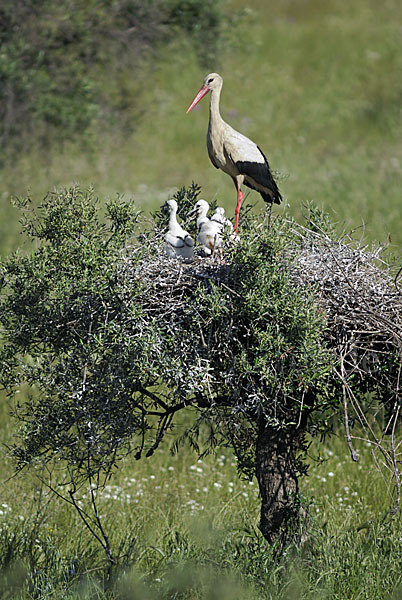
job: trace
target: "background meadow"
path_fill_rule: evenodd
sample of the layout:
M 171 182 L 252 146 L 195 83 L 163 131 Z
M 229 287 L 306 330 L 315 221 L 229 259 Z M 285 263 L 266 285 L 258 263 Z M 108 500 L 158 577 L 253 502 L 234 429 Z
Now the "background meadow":
M 189 37 L 177 32 L 166 46 L 160 42 L 137 63 L 135 72 L 122 70 L 120 77 L 124 77 L 124 111 L 109 124 L 106 115 L 89 118 L 83 134 L 63 137 L 63 133 L 50 128 L 45 147 L 41 144 L 43 134 L 36 140 L 34 130 L 24 142 L 29 149 L 3 155 L 0 191 L 2 202 L 2 247 L 17 245 L 8 220 L 15 221 L 17 217 L 8 207 L 10 195 L 25 195 L 28 191 L 36 198 L 42 197 L 49 189 L 77 182 L 84 186 L 94 184 L 101 198 L 120 193 L 132 198 L 147 211 L 156 209 L 172 190 L 195 181 L 201 185 L 206 199 L 217 198 L 233 215 L 235 197 L 231 180 L 212 167 L 206 154 L 205 139 L 208 117 L 208 99 L 187 116 L 185 112 L 207 73 L 216 70 L 225 77 L 221 105 L 223 118 L 258 143 L 267 155 L 273 170 L 278 172 L 283 194 L 292 214 L 300 216 L 304 202 L 312 200 L 333 213 L 335 219 L 348 227 L 364 227 L 367 238 L 385 242 L 389 233 L 396 249 L 402 244 L 400 192 L 402 174 L 401 137 L 402 60 L 401 47 L 401 9 L 397 1 L 387 0 L 380 6 L 373 0 L 359 0 L 351 7 L 340 0 L 259 2 L 255 0 L 245 5 L 235 0 L 222 2 L 222 15 L 214 33 L 222 35 L 213 57 L 205 56 L 203 37 L 210 43 L 210 38 L 197 30 L 197 20 L 191 25 Z M 117 86 L 116 79 L 108 71 L 97 74 L 99 87 Z
M 50 190 L 78 183 L 83 187 L 94 185 L 102 202 L 119 193 L 134 200 L 147 214 L 160 206 L 177 188 L 197 181 L 206 200 L 217 199 L 232 218 L 235 205 L 235 191 L 231 179 L 210 165 L 205 144 L 208 115 L 207 98 L 189 116 L 184 113 L 208 72 L 217 71 L 225 78 L 220 107 L 224 119 L 260 144 L 277 176 L 285 202 L 274 210 L 302 218 L 304 204 L 312 201 L 327 211 L 340 229 L 352 228 L 367 241 L 389 245 L 391 253 L 399 257 L 402 249 L 402 5 L 396 0 L 357 0 L 351 4 L 340 0 L 293 0 L 205 3 L 209 12 L 216 5 L 215 20 L 208 20 L 192 1 L 176 3 L 181 11 L 178 25 L 160 24 L 163 34 L 149 38 L 143 52 L 127 45 L 125 52 L 92 68 L 99 104 L 86 102 L 85 87 L 76 92 L 74 108 L 59 125 L 50 109 L 49 86 L 40 88 L 45 64 L 36 62 L 26 77 L 39 88 L 37 105 L 21 120 L 15 137 L 2 135 L 0 154 L 0 251 L 4 256 L 25 244 L 19 233 L 19 214 L 9 199 L 30 195 L 36 203 Z M 175 456 L 169 448 L 186 423 L 181 423 L 150 461 L 126 459 L 100 498 L 101 510 L 120 559 L 119 567 L 109 573 L 101 550 L 70 509 L 47 492 L 33 474 L 23 473 L 15 477 L 6 451 L 14 430 L 4 393 L 1 404 L 2 465 L 0 483 L 0 598 L 133 598 L 290 599 L 296 598 L 394 600 L 402 596 L 400 566 L 402 558 L 401 516 L 390 519 L 387 512 L 392 499 L 374 463 L 371 446 L 360 442 L 361 461 L 357 465 L 350 460 L 342 429 L 332 439 L 311 441 L 309 474 L 301 482 L 303 494 L 311 503 L 311 539 L 301 548 L 290 548 L 279 564 L 258 532 L 259 504 L 257 482 L 238 479 L 234 458 L 226 448 L 201 459 L 186 446 Z M 0 82 L 16 80 L 18 62 L 0 50 Z M 82 78 L 81 55 L 72 44 L 65 49 L 77 78 Z M 97 4 L 76 2 L 77 31 L 86 31 L 79 19 Z M 160 12 L 163 2 L 133 2 L 136 11 L 154 6 Z M 249 199 L 261 206 L 259 196 L 252 192 Z M 130 62 L 130 52 L 139 54 Z

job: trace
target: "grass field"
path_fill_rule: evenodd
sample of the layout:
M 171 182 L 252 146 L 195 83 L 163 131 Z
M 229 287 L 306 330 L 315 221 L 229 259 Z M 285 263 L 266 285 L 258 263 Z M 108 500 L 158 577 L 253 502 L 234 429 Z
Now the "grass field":
M 232 455 L 227 449 L 200 460 L 188 448 L 172 457 L 167 444 L 151 461 L 127 459 L 99 500 L 115 552 L 121 557 L 119 566 L 108 573 L 104 554 L 70 509 L 47 493 L 33 475 L 23 474 L 14 479 L 5 444 L 11 441 L 13 427 L 5 400 L 1 403 L 2 464 L 0 490 L 0 599 L 76 599 L 262 599 L 398 600 L 402 595 L 402 534 L 400 513 L 391 521 L 387 516 L 389 501 L 386 485 L 376 470 L 369 447 L 362 442 L 360 464 L 351 463 L 342 433 L 322 444 L 313 439 L 309 474 L 302 482 L 302 491 L 311 503 L 311 539 L 301 548 L 290 548 L 279 564 L 258 532 L 259 504 L 257 483 L 239 480 Z M 228 9 L 244 11 L 219 64 L 206 69 L 223 74 L 222 116 L 261 146 L 278 176 L 283 198 L 291 213 L 300 219 L 304 204 L 311 200 L 328 211 L 341 228 L 358 228 L 368 242 L 390 243 L 391 251 L 400 256 L 402 245 L 402 5 L 395 0 L 357 0 L 351 4 L 340 0 L 280 0 L 276 2 L 227 0 Z M 10 196 L 31 194 L 38 201 L 48 190 L 78 182 L 83 186 L 94 184 L 102 200 L 119 193 L 132 198 L 147 212 L 158 207 L 175 188 L 197 181 L 205 199 L 218 198 L 232 217 L 236 192 L 229 177 L 211 167 L 204 144 L 209 110 L 206 98 L 190 115 L 184 114 L 207 72 L 197 64 L 193 49 L 180 38 L 151 71 L 142 96 L 146 111 L 134 134 L 93 132 L 86 149 L 65 139 L 63 152 L 37 148 L 8 162 L 0 174 L 0 251 L 4 254 L 20 246 L 18 212 L 9 204 Z
M 380 6 L 373 0 L 360 0 L 351 6 L 341 0 L 260 2 L 255 0 L 247 5 L 234 0 L 227 2 L 228 10 L 242 10 L 245 14 L 232 34 L 232 46 L 222 53 L 219 65 L 211 64 L 210 71 L 219 70 L 223 76 L 222 114 L 231 124 L 256 141 L 268 156 L 272 169 L 279 172 L 280 186 L 293 214 L 300 217 L 305 201 L 313 200 L 333 213 L 340 226 L 363 227 L 368 240 L 386 242 L 390 233 L 395 251 L 402 245 L 402 227 L 400 190 L 402 181 L 401 116 L 402 83 L 401 22 L 402 9 L 395 0 L 385 0 Z M 146 110 L 135 134 L 96 131 L 86 147 L 77 147 L 63 139 L 64 153 L 38 149 L 13 161 L 1 174 L 0 193 L 2 201 L 2 249 L 17 245 L 14 211 L 6 210 L 10 194 L 25 195 L 29 190 L 38 199 L 53 187 L 79 182 L 83 185 L 94 184 L 102 198 L 122 192 L 143 206 L 146 211 L 154 208 L 167 198 L 171 190 L 195 181 L 201 185 L 206 199 L 217 197 L 233 215 L 235 197 L 231 179 L 212 167 L 206 154 L 205 139 L 208 116 L 208 103 L 206 99 L 189 115 L 184 114 L 207 72 L 196 64 L 193 50 L 180 38 L 148 73 L 141 100 Z
M 106 488 L 98 504 L 120 564 L 108 576 L 104 553 L 80 523 L 73 511 L 39 487 L 34 479 L 25 475 L 2 484 L 1 514 L 3 521 L 0 533 L 2 563 L 11 567 L 4 569 L 0 586 L 4 598 L 158 598 L 221 599 L 364 598 L 368 600 L 398 599 L 402 588 L 400 565 L 402 554 L 400 516 L 393 520 L 386 517 L 388 501 L 386 488 L 373 467 L 370 449 L 363 444 L 361 448 L 362 460 L 359 465 L 353 464 L 346 452 L 343 438 L 338 438 L 320 447 L 320 461 L 317 460 L 318 450 L 313 450 L 309 475 L 303 480 L 302 491 L 311 502 L 311 538 L 302 548 L 290 547 L 281 562 L 276 561 L 258 532 L 259 502 L 256 481 L 238 480 L 234 459 L 228 451 L 199 460 L 189 451 L 170 457 L 167 446 L 151 461 L 141 461 L 134 466 L 128 459 Z

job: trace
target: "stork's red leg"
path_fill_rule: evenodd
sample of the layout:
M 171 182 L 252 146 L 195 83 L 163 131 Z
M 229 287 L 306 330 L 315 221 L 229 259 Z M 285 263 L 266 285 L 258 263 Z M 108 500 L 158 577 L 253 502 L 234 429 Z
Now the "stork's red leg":
M 237 205 L 235 211 L 235 224 L 234 229 L 235 233 L 238 233 L 238 229 L 239 215 L 243 198 L 243 194 L 239 187 L 237 191 Z
M 239 215 L 243 199 L 243 194 L 240 188 L 240 186 L 236 178 L 232 177 L 233 180 L 237 191 L 237 205 L 235 211 L 235 222 L 234 229 L 235 233 L 238 233 L 238 229 Z

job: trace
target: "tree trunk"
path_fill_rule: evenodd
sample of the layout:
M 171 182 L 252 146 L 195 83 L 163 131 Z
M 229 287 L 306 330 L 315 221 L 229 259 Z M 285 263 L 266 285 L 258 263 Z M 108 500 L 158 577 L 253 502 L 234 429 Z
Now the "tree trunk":
M 296 456 L 301 436 L 300 431 L 290 430 L 277 430 L 266 425 L 265 419 L 260 419 L 256 453 L 256 474 L 259 484 L 262 502 L 261 511 L 260 529 L 263 535 L 270 544 L 278 543 L 280 552 L 296 536 L 299 531 L 301 508 L 298 493 L 298 475 L 296 461 Z

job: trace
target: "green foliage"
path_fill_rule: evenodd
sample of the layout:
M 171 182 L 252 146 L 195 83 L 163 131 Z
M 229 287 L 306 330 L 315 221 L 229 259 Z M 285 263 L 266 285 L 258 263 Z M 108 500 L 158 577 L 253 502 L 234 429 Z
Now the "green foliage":
M 280 428 L 304 424 L 317 396 L 321 395 L 321 409 L 313 427 L 322 419 L 329 398 L 328 385 L 331 359 L 323 344 L 325 322 L 315 309 L 313 295 L 306 289 L 297 289 L 291 281 L 284 251 L 290 237 L 280 222 L 271 231 L 264 220 L 259 226 L 259 236 L 253 233 L 259 217 L 250 218 L 248 229 L 244 226 L 242 240 L 228 255 L 229 266 L 222 267 L 227 285 L 210 279 L 187 289 L 185 305 L 173 307 L 169 318 L 164 317 L 166 298 L 146 296 L 151 284 L 144 273 L 136 276 L 136 269 L 146 260 L 151 261 L 159 243 L 153 232 L 141 234 L 136 209 L 119 198 L 106 204 L 106 223 L 100 217 L 97 201 L 92 190 L 85 194 L 76 188 L 47 196 L 36 211 L 30 211 L 28 201 L 22 202 L 24 230 L 37 244 L 30 256 L 15 255 L 2 264 L 4 287 L 0 311 L 4 340 L 0 358 L 2 384 L 9 392 L 26 382 L 31 388 L 30 402 L 16 406 L 15 413 L 22 424 L 19 443 L 12 450 L 20 467 L 30 463 L 66 460 L 73 481 L 108 473 L 119 457 L 134 449 L 140 458 L 144 446 L 150 456 L 171 424 L 174 413 L 189 404 L 206 406 L 224 416 L 230 431 L 238 431 L 232 442 L 251 451 L 250 435 L 259 414 L 273 427 Z M 201 191 L 195 183 L 188 189 L 182 188 L 176 195 L 184 210 L 191 207 Z M 153 442 L 144 437 L 153 429 L 155 418 L 159 423 Z M 135 234 L 134 248 L 127 254 L 127 242 Z M 162 224 L 162 214 L 155 215 L 156 220 Z M 246 418 L 252 429 L 243 426 Z
M 317 310 L 314 298 L 314 288 L 296 286 L 292 276 L 291 248 L 298 243 L 291 233 L 291 223 L 278 218 L 273 225 L 269 225 L 270 218 L 249 214 L 247 220 L 243 218 L 241 226 L 242 235 L 239 243 L 232 246 L 227 257 L 229 263 L 223 285 L 213 283 L 199 290 L 196 302 L 194 337 L 201 321 L 204 340 L 210 340 L 199 352 L 209 366 L 209 381 L 213 383 L 209 392 L 212 396 L 211 409 L 219 425 L 218 429 L 235 448 L 240 467 L 251 477 L 254 471 L 257 425 L 260 416 L 272 428 L 293 430 L 306 427 L 311 433 L 324 432 L 328 425 L 327 419 L 337 404 L 336 383 L 331 376 L 334 357 L 327 345 L 325 316 Z M 317 404 L 321 410 L 314 411 Z
M 160 45 L 167 44 L 180 32 L 185 32 L 198 48 L 201 44 L 201 38 L 206 37 L 208 51 L 203 52 L 202 57 L 213 54 L 220 40 L 224 14 L 219 2 L 199 3 L 195 14 L 189 3 L 166 0 L 127 0 L 117 3 L 113 0 L 94 1 L 64 0 L 56 4 L 48 0 L 37 2 L 5 0 L 0 7 L 0 117 L 3 125 L 0 134 L 3 149 L 15 142 L 27 144 L 34 134 L 35 142 L 46 143 L 50 136 L 58 133 L 64 141 L 80 136 L 94 124 L 119 127 L 126 131 L 137 126 L 139 110 L 131 106 L 135 96 L 146 82 L 141 67 L 141 61 L 155 56 Z
M 226 239 L 225 260 L 219 264 L 200 258 L 188 265 L 164 256 L 163 215 L 157 212 L 154 223 L 143 222 L 132 203 L 119 198 L 108 202 L 103 218 L 94 192 L 74 188 L 46 196 L 37 210 L 31 210 L 29 199 L 21 201 L 24 231 L 33 241 L 31 255 L 15 254 L 1 263 L 0 323 L 1 327 L 0 382 L 14 401 L 14 414 L 20 424 L 17 442 L 10 448 L 19 470 L 29 465 L 48 469 L 48 486 L 73 504 L 92 532 L 97 531 L 111 560 L 110 546 L 96 510 L 96 492 L 104 487 L 124 456 L 131 453 L 138 459 L 152 456 L 183 410 L 190 406 L 195 417 L 184 434 L 198 450 L 199 432 L 205 453 L 219 445 L 233 446 L 240 470 L 251 478 L 255 472 L 257 437 L 261 422 L 277 435 L 293 439 L 298 451 L 297 473 L 305 473 L 305 435 L 327 432 L 329 415 L 342 413 L 341 381 L 334 368 L 337 360 L 323 311 L 317 309 L 314 285 L 296 283 L 293 270 L 300 244 L 294 222 L 286 218 L 271 219 L 269 214 L 243 216 L 241 240 Z M 392 348 L 376 366 L 376 377 L 352 374 L 347 383 L 358 401 L 363 393 L 374 392 L 378 401 L 394 393 L 399 363 Z M 185 215 L 201 192 L 195 183 L 175 194 Z M 88 486 L 95 515 L 91 522 L 75 497 L 81 486 Z M 330 224 L 313 209 L 309 215 L 318 228 Z M 27 401 L 19 403 L 17 393 L 24 384 L 29 393 Z M 384 379 L 387 391 L 383 398 L 380 383 Z
M 49 452 L 68 461 L 72 467 L 82 464 L 85 458 L 105 467 L 115 451 L 124 452 L 127 434 L 136 430 L 140 418 L 129 409 L 136 386 L 136 378 L 131 376 L 126 388 L 121 379 L 123 365 L 131 360 L 132 346 L 129 339 L 118 335 L 124 320 L 138 319 L 136 306 L 130 303 L 120 325 L 115 319 L 124 298 L 115 264 L 138 222 L 138 214 L 132 205 L 118 198 L 109 202 L 106 208 L 106 222 L 100 221 L 97 201 L 92 191 L 84 194 L 75 188 L 64 193 L 48 195 L 39 207 L 39 215 L 28 211 L 24 221 L 24 230 L 39 243 L 31 256 L 23 257 L 17 254 L 9 260 L 2 273 L 9 286 L 2 303 L 1 320 L 5 331 L 13 332 L 2 350 L 1 362 L 2 384 L 9 390 L 25 381 L 32 386 L 32 397 L 27 406 L 17 406 L 16 411 L 24 426 L 21 432 L 23 447 L 15 452 L 21 465 Z M 113 406 L 120 406 L 120 415 L 112 419 Z M 141 362 L 134 359 L 131 366 L 135 370 Z M 113 357 L 119 360 L 119 366 L 114 370 Z M 96 391 L 92 385 L 97 381 Z
M 196 52 L 202 66 L 206 69 L 212 69 L 212 65 L 216 65 L 219 61 L 219 51 L 222 51 L 225 33 L 233 20 L 233 15 L 225 14 L 223 7 L 223 3 L 216 2 L 215 0 L 204 0 L 202 3 L 197 0 L 173 0 L 170 13 L 169 22 L 182 28 L 188 35 L 191 39 L 195 47 Z
M 296 424 L 296 415 L 300 412 L 302 398 L 311 389 L 317 394 L 327 388 L 332 359 L 323 342 L 326 325 L 324 316 L 317 311 L 314 303 L 313 290 L 296 288 L 291 278 L 291 266 L 287 258 L 286 247 L 291 243 L 285 229 L 279 224 L 271 230 L 265 222 L 258 230 L 258 236 L 254 236 L 242 245 L 233 257 L 235 276 L 238 285 L 235 289 L 243 299 L 233 316 L 233 321 L 240 324 L 238 338 L 246 352 L 238 353 L 241 358 L 240 365 L 235 361 L 235 377 L 238 381 L 237 392 L 241 398 L 249 397 L 250 407 L 257 414 L 263 414 L 277 426 Z M 257 224 L 255 220 L 250 225 L 250 230 Z

